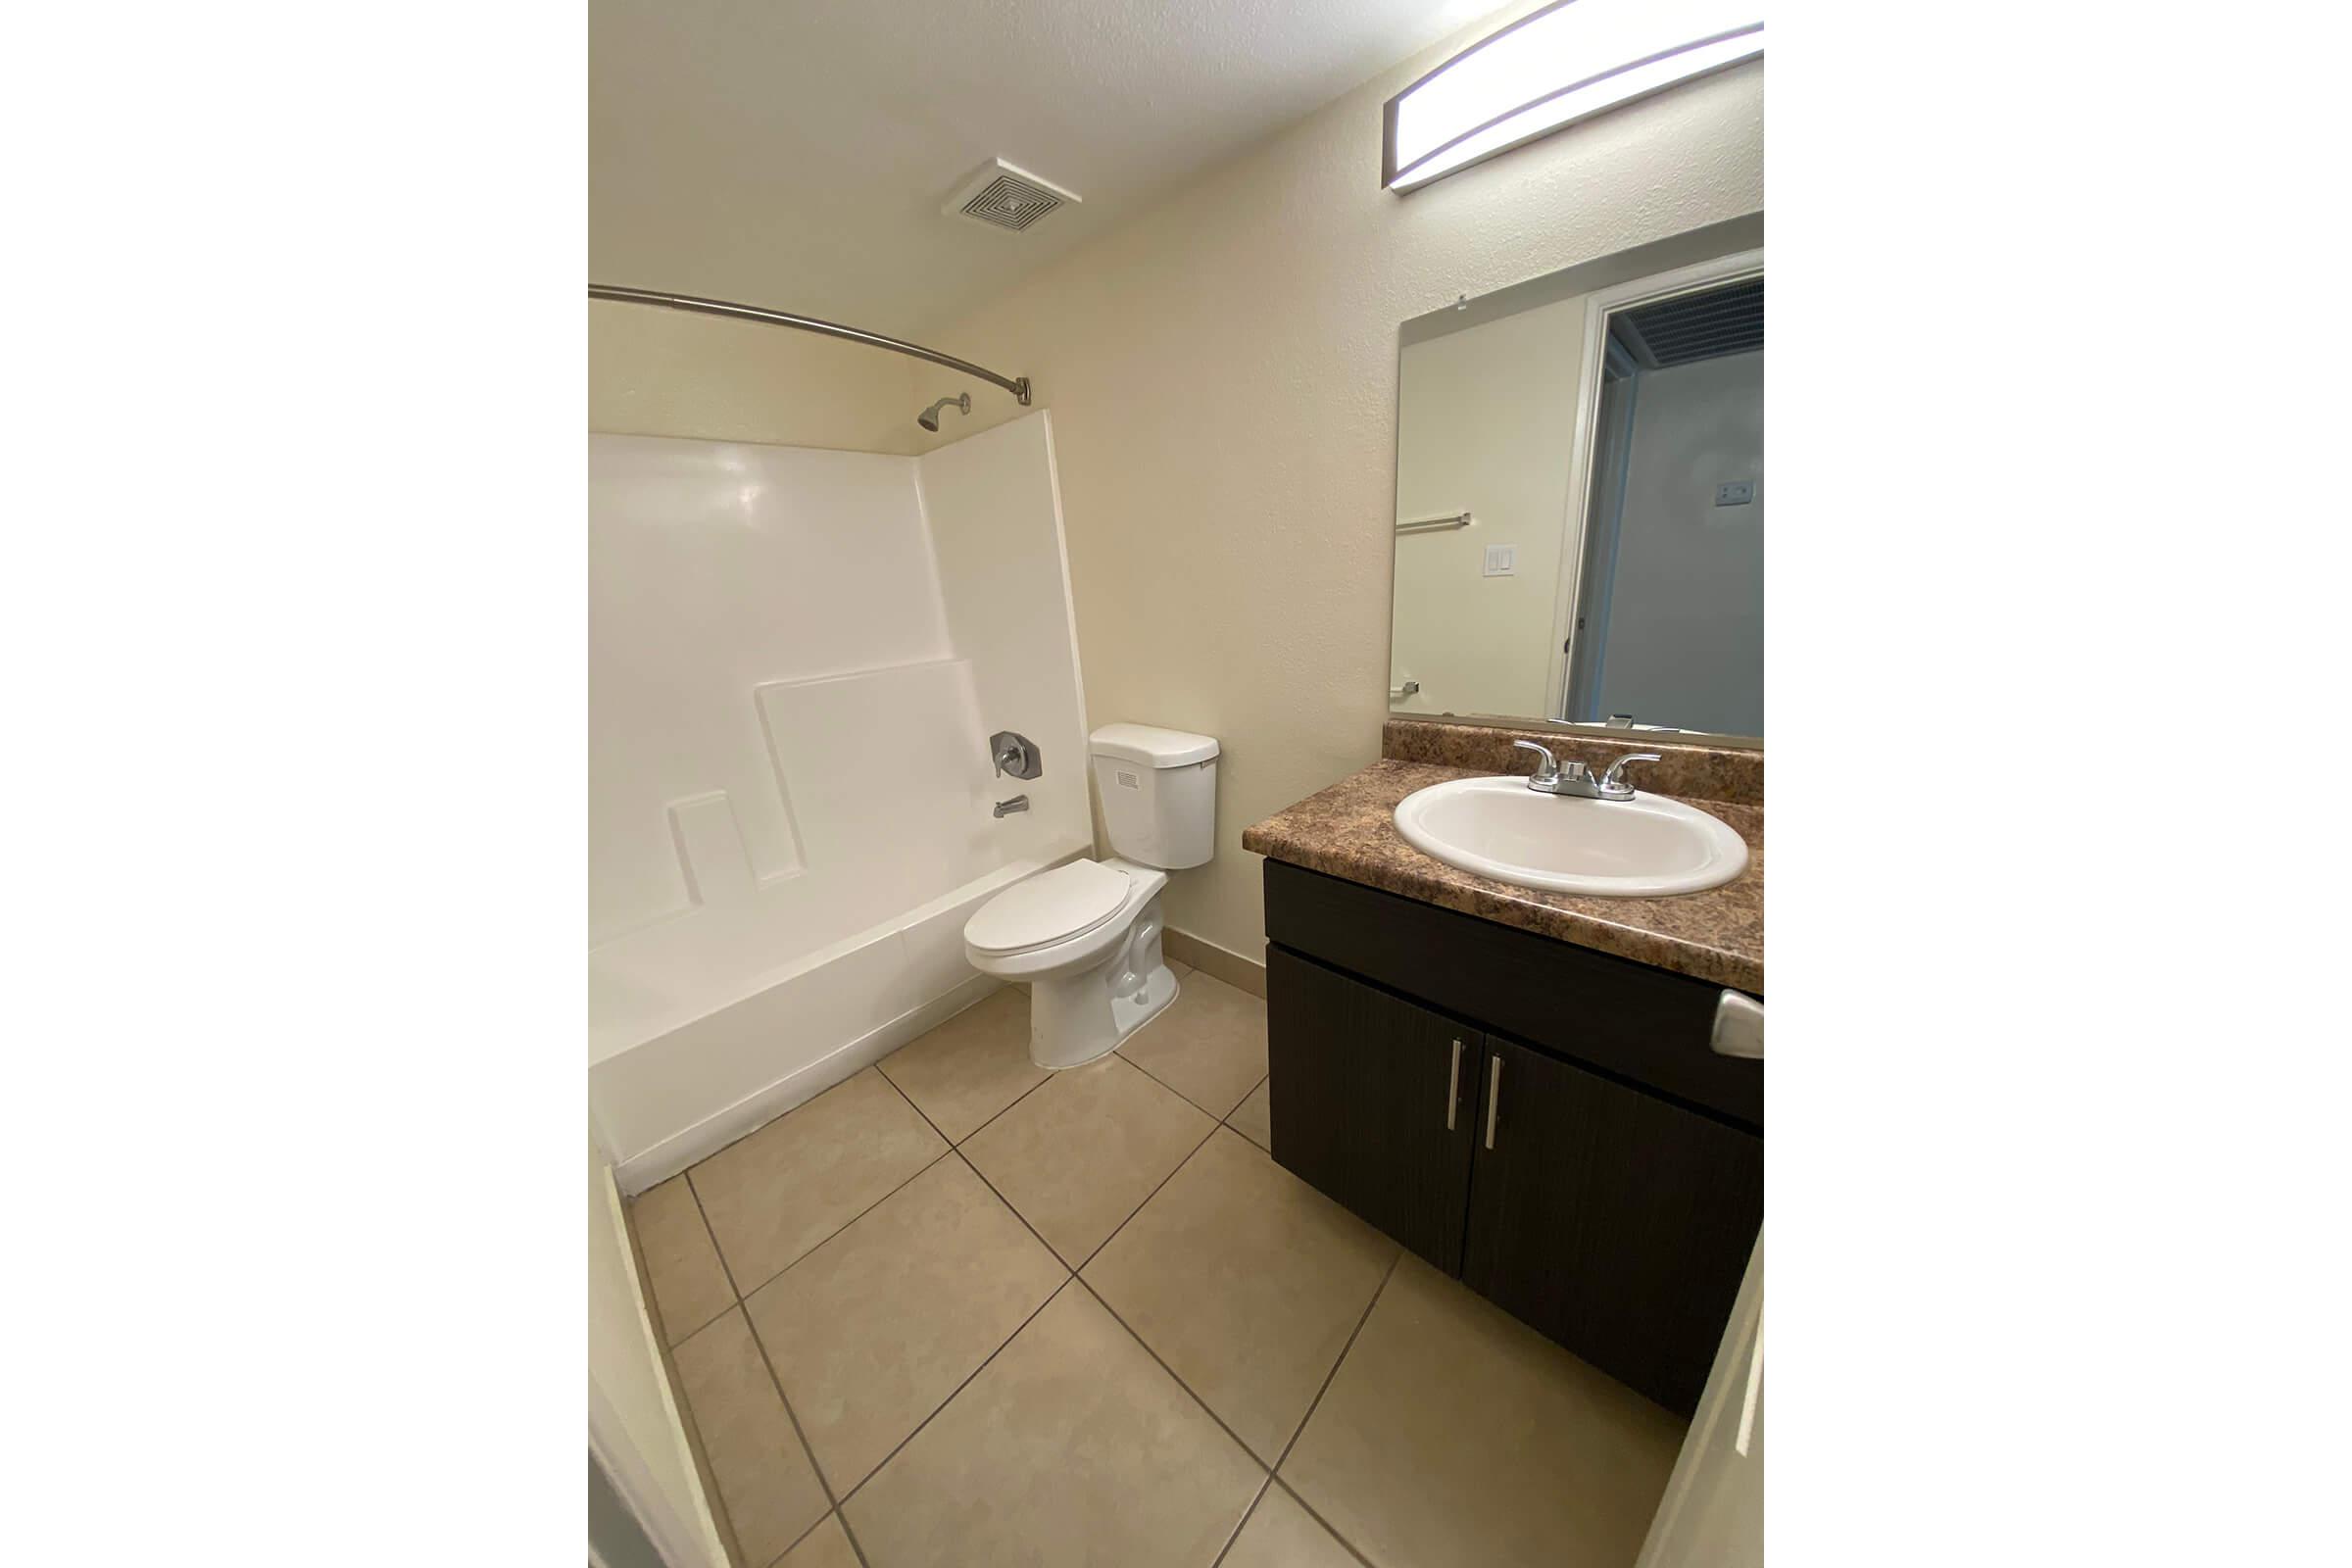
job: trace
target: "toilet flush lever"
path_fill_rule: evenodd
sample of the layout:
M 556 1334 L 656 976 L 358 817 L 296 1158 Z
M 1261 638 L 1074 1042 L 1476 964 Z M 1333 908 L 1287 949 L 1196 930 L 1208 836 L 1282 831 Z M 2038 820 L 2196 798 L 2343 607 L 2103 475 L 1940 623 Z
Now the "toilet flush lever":
M 1035 743 L 1017 732 L 1000 731 L 990 737 L 992 758 L 997 775 L 1008 775 L 1022 779 L 1036 779 L 1042 772 L 1042 757 Z

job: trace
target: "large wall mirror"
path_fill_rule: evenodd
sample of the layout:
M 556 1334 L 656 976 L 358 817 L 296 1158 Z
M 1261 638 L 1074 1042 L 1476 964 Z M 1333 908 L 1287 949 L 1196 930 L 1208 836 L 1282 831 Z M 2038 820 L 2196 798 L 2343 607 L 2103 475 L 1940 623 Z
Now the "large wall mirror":
M 1760 216 L 1552 274 L 1403 324 L 1401 336 L 1391 681 L 1391 710 L 1665 730 L 1757 743 L 1762 739 L 1764 267 Z

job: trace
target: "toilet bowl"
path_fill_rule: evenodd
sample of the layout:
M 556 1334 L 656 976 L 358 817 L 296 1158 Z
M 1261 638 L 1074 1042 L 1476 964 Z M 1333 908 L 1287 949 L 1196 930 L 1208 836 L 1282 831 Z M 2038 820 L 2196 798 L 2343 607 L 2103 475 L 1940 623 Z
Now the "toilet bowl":
M 1114 859 L 1072 861 L 1026 878 L 987 902 L 965 926 L 966 958 L 980 971 L 1030 985 L 1032 1060 L 1048 1070 L 1080 1065 L 1107 1054 L 1175 998 L 1178 983 L 1162 956 L 1159 894 L 1167 879 L 1164 871 Z
M 984 903 L 964 927 L 966 958 L 977 970 L 1030 987 L 1030 1054 L 1036 1066 L 1055 1070 L 1084 1064 L 1106 1054 L 1175 999 L 1179 984 L 1162 956 L 1160 897 L 1170 870 L 1205 863 L 1212 851 L 1217 742 L 1209 737 L 1135 724 L 1112 724 L 1093 732 L 1091 755 L 1112 857 L 1069 861 L 1018 880 Z

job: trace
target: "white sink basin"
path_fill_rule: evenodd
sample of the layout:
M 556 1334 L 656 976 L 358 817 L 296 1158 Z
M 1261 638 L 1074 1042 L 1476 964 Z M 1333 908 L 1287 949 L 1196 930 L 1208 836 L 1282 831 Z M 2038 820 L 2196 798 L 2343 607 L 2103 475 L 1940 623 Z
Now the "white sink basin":
M 1628 801 L 1607 801 L 1532 792 L 1523 777 L 1501 776 L 1455 780 L 1417 791 L 1400 802 L 1393 814 L 1400 833 L 1413 847 L 1454 867 L 1519 886 L 1586 896 L 1653 897 L 1702 891 L 1734 880 L 1747 864 L 1747 847 L 1737 832 L 1717 818 L 1674 800 L 1640 792 Z

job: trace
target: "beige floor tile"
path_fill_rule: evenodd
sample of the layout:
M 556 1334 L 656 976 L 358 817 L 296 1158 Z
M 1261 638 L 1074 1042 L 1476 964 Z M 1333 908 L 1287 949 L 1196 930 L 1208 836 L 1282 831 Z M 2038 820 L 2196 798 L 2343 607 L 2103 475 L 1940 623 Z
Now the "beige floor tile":
M 746 1305 L 823 1474 L 837 1496 L 851 1492 L 1005 1342 L 1068 1278 L 1068 1270 L 957 1156 L 939 1161 L 753 1296 Z
M 1282 1469 L 1282 1480 L 1379 1568 L 1508 1568 L 1522 1564 L 1563 1568 L 1627 1568 L 1636 1558 L 1685 1433 L 1682 1422 L 1409 1255 L 1402 1259 Z
M 928 1164 L 948 1147 L 898 1091 L 870 1067 L 693 1167 L 689 1174 L 737 1289 L 749 1295 Z
M 731 1310 L 677 1348 L 673 1355 L 684 1398 L 690 1404 L 720 1497 L 747 1564 L 769 1564 L 829 1509 L 828 1501 L 741 1310 Z
M 1281 1167 L 1231 1129 L 1220 1129 L 1102 1250 L 1084 1271 L 1085 1280 L 1123 1321 L 1266 1463 L 1272 1465 L 1302 1422 L 1398 1251 L 1396 1245 Z
M 1114 1054 L 1087 1066 L 1063 1070 L 961 1146 L 964 1156 L 1068 1263 L 1078 1267 L 1211 1132 L 1216 1124 L 1189 1102 Z
M 1006 986 L 899 1050 L 880 1063 L 881 1069 L 952 1143 L 958 1143 L 1050 1075 L 1029 1058 L 1029 996 L 1025 986 Z
M 1122 1055 L 1219 1119 L 1231 1112 L 1268 1072 L 1266 1010 L 1264 1002 L 1197 969 L 1183 978 L 1178 998 L 1119 1048 Z
M 694 1196 L 683 1174 L 662 1183 L 639 1196 L 631 1207 L 631 1217 L 667 1344 L 673 1348 L 735 1303 L 735 1297 Z
M 1261 1149 L 1271 1152 L 1270 1111 L 1270 1077 L 1258 1085 L 1228 1117 L 1228 1124 Z
M 1279 1484 L 1267 1488 L 1220 1568 L 1359 1568 L 1356 1558 Z
M 781 1560 L 775 1568 L 860 1568 L 858 1557 L 837 1516 L 828 1516 Z
M 1072 1282 L 844 1507 L 871 1568 L 1021 1564 L 1028 1568 L 1116 1564 L 1124 1568 L 1207 1568 L 1227 1542 L 1264 1478 L 1260 1469 L 1080 1285 Z

